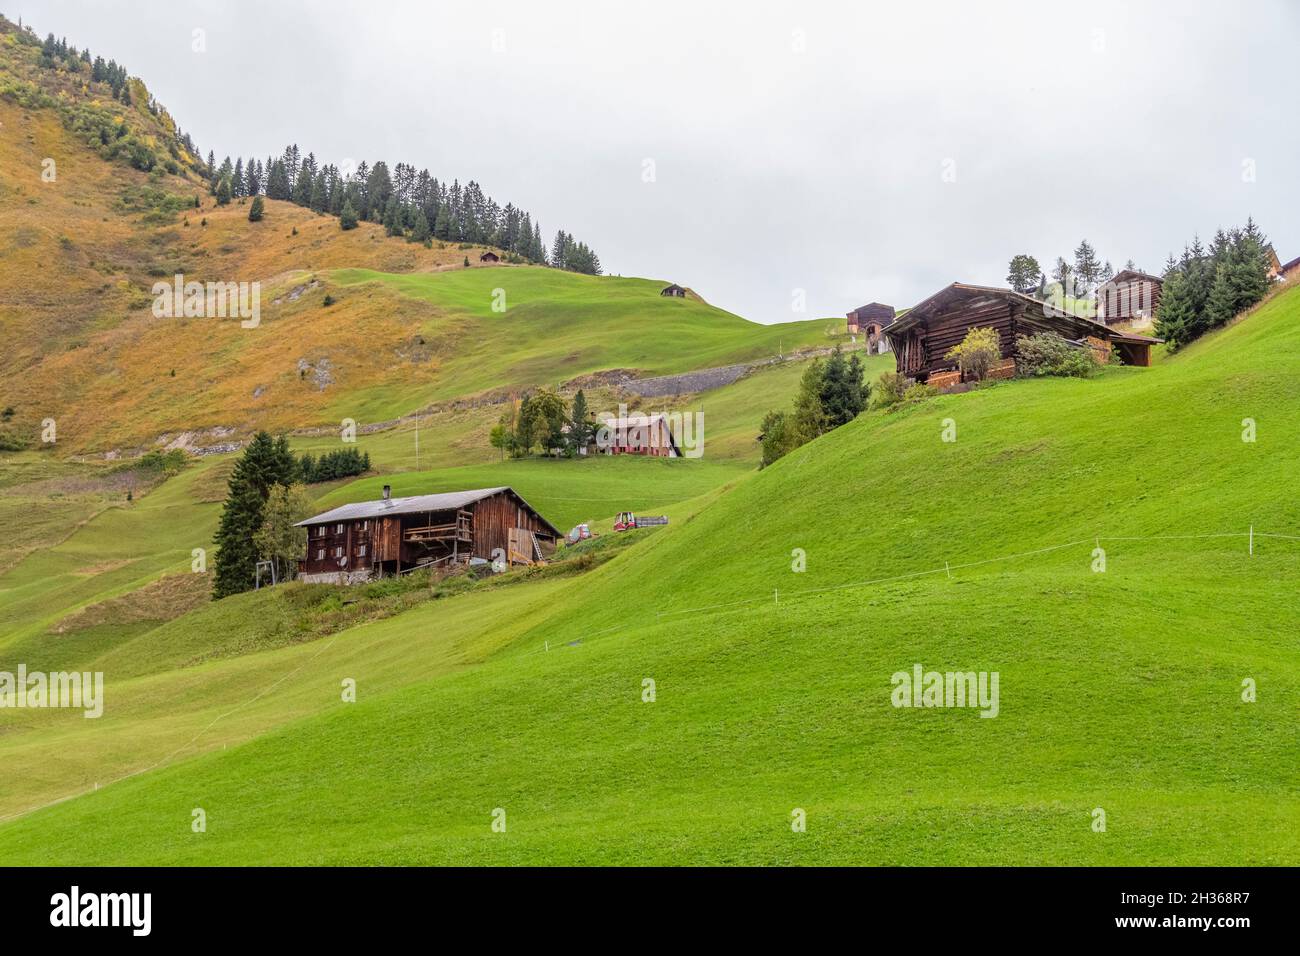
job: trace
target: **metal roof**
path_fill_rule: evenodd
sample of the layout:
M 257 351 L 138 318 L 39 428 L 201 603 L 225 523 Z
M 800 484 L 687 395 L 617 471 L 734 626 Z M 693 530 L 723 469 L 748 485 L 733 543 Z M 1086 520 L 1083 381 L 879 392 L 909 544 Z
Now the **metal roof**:
M 526 505 L 522 498 L 508 486 L 399 498 L 384 499 L 346 504 L 299 522 L 294 526 L 304 526 L 359 519 L 382 517 L 388 515 L 450 510 L 460 508 L 472 503 L 502 492 L 509 492 Z

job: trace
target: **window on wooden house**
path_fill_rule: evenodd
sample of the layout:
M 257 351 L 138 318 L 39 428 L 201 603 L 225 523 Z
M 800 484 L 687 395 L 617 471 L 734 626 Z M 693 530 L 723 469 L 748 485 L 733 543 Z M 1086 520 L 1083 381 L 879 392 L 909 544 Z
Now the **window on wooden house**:
M 362 557 L 366 556 L 366 545 L 363 544 L 358 547 L 358 556 Z
M 319 561 L 324 560 L 325 556 L 325 551 L 323 548 L 317 550 L 317 554 L 316 559 Z
M 335 548 L 335 557 L 343 557 L 343 547 L 339 546 Z
M 341 534 L 344 532 L 344 524 L 339 522 L 336 526 L 336 533 Z

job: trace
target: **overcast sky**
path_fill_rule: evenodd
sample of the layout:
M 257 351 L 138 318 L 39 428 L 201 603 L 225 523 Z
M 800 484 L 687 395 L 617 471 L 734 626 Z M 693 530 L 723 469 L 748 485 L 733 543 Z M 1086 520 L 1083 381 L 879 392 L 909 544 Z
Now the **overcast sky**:
M 594 246 L 608 272 L 678 281 L 720 306 L 762 323 L 839 314 L 873 299 L 905 307 L 954 280 L 1003 285 L 1011 254 L 1033 253 L 1046 268 L 1086 236 L 1117 269 L 1129 258 L 1153 272 L 1191 236 L 1256 218 L 1284 261 L 1300 255 L 1300 121 L 1296 116 L 1300 2 L 1088 2 L 1048 10 L 1048 3 L 719 3 L 434 2 L 246 0 L 4 0 L 3 13 L 120 62 L 143 80 L 205 153 L 267 156 L 293 140 L 324 162 L 381 158 L 426 167 L 439 179 L 475 179 L 500 202 L 514 201 L 538 217 L 548 242 L 561 227 Z M 193 51 L 195 29 L 204 30 L 205 51 Z

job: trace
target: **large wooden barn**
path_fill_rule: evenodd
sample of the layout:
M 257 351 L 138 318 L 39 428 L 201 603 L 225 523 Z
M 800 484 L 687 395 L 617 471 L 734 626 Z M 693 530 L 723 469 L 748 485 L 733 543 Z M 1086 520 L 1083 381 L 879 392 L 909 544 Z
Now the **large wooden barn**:
M 356 583 L 425 566 L 439 567 L 466 563 L 475 558 L 523 565 L 541 561 L 553 553 L 561 533 L 508 486 L 392 499 L 387 485 L 380 500 L 347 504 L 297 523 L 307 529 L 307 554 L 299 563 L 300 578 L 309 582 Z
M 953 283 L 909 310 L 885 330 L 895 353 L 897 371 L 905 376 L 939 387 L 957 384 L 961 379 L 956 360 L 946 356 L 975 327 L 993 327 L 998 333 L 1003 361 L 990 377 L 1009 377 L 1015 374 L 1016 339 L 1020 336 L 1049 331 L 1081 347 L 1091 347 L 1105 360 L 1114 349 L 1126 364 L 1145 366 L 1150 365 L 1150 346 L 1160 340 L 1110 328 L 1096 321 L 1049 308 L 1046 303 L 1008 289 Z

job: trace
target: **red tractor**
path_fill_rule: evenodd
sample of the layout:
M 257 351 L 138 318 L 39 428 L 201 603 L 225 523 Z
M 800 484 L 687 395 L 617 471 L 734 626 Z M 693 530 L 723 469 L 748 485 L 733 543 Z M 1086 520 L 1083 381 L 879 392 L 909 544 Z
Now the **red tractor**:
M 631 511 L 623 511 L 616 516 L 613 527 L 613 531 L 623 531 L 643 527 L 665 525 L 669 522 L 667 516 L 648 517 L 644 516 L 639 518 Z

